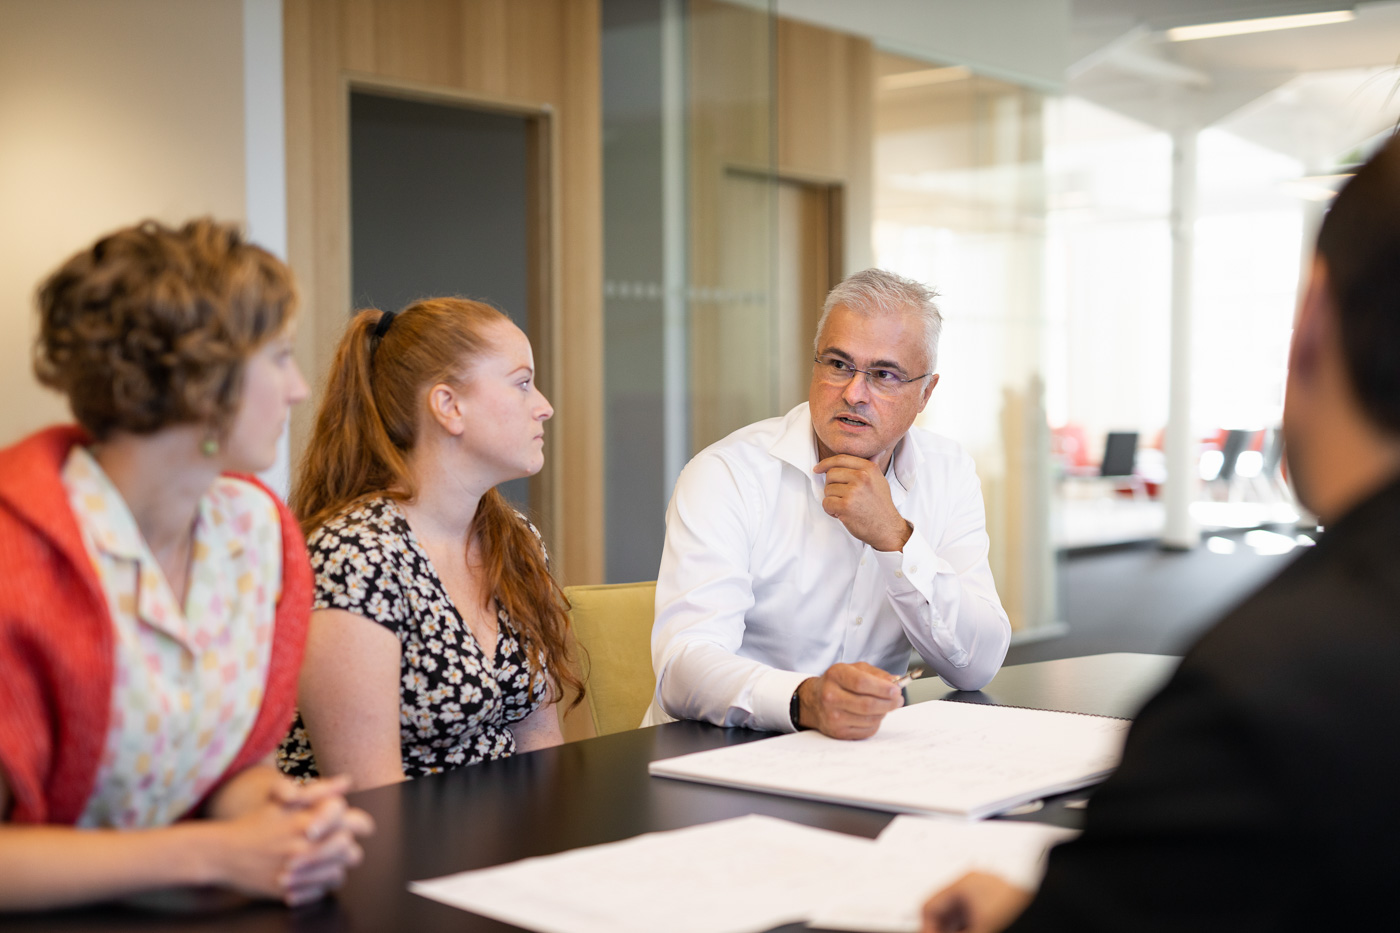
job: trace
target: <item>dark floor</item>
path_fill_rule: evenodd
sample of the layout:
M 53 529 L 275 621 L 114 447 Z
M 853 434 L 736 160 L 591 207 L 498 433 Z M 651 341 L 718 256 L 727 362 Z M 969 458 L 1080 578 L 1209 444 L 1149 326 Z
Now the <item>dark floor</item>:
M 1148 544 L 1075 554 L 1061 558 L 1059 565 L 1060 617 L 1070 628 L 1064 636 L 1012 645 L 1005 663 L 1010 664 L 1111 652 L 1180 654 L 1220 615 L 1283 568 L 1302 551 L 1301 547 L 1286 555 L 1261 555 L 1246 543 L 1241 532 L 1224 536 L 1235 544 L 1234 554 L 1215 553 L 1203 546 L 1188 552 L 1169 552 Z

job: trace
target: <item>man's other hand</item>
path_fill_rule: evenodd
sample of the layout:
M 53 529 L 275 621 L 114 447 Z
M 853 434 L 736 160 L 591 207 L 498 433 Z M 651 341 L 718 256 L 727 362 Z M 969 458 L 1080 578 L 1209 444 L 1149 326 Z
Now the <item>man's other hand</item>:
M 912 533 L 912 527 L 897 510 L 893 503 L 888 482 L 883 474 L 872 461 L 846 454 L 839 454 L 820 461 L 814 468 L 814 472 L 826 474 L 823 508 L 830 515 L 840 520 L 853 536 L 880 551 L 900 551 Z
M 925 902 L 922 913 L 922 933 L 999 933 L 1022 913 L 1031 900 L 1031 893 L 996 876 L 972 871 Z
M 820 676 L 807 679 L 798 687 L 799 721 L 802 727 L 815 729 L 831 737 L 841 739 L 863 739 L 875 733 L 885 715 L 903 704 L 902 694 L 895 677 L 863 661 L 853 664 L 837 663 Z

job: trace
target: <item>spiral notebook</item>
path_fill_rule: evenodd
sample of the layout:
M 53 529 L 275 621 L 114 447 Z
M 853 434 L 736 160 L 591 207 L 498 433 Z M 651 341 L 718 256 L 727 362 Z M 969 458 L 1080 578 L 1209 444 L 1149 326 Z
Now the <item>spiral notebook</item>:
M 875 736 L 859 741 L 835 740 L 813 730 L 651 762 L 651 775 L 903 813 L 985 818 L 1041 798 L 1096 783 L 1116 768 L 1130 721 L 1082 714 L 947 701 L 930 701 L 902 708 L 886 716 Z

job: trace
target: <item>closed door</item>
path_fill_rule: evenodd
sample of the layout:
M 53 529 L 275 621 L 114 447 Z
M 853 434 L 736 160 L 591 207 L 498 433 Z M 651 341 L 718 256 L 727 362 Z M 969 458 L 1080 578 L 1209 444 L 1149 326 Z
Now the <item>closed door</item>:
M 459 296 L 485 301 L 502 310 L 532 338 L 539 368 L 544 369 L 539 326 L 532 327 L 532 238 L 538 234 L 531 229 L 532 117 L 356 89 L 350 94 L 352 287 L 353 308 L 399 309 L 417 299 L 436 296 Z M 529 479 L 518 479 L 498 487 L 518 508 L 541 508 Z
M 827 291 L 839 277 L 840 249 L 836 236 L 840 186 L 789 180 L 752 172 L 727 171 L 719 189 L 720 228 L 724 231 L 715 259 L 718 287 L 699 289 L 691 304 L 692 442 L 696 451 L 746 424 L 784 413 L 807 398 L 815 329 Z

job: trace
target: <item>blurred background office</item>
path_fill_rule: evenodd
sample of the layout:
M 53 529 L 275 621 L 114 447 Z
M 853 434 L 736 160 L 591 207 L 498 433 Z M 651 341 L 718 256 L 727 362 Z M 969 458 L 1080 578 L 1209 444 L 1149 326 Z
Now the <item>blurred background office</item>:
M 655 578 L 671 484 L 690 455 L 732 430 L 805 399 L 812 333 L 824 291 L 849 272 L 874 264 L 932 283 L 943 295 L 942 381 L 921 423 L 961 441 L 976 458 L 986 498 L 993 570 L 1018 637 L 1011 661 L 1111 650 L 1179 650 L 1214 612 L 1318 534 L 1288 493 L 1278 426 L 1292 311 L 1313 233 L 1338 182 L 1392 130 L 1400 113 L 1400 1 L 1252 0 L 330 0 L 0 0 L 0 315 L 11 338 L 0 342 L 0 444 L 65 414 L 29 377 L 33 287 L 43 271 L 99 232 L 148 215 L 174 221 L 199 212 L 246 222 L 253 236 L 292 262 L 304 295 L 296 352 L 314 383 L 354 307 L 397 307 L 422 294 L 456 292 L 500 303 L 530 334 L 556 416 L 549 424 L 546 471 L 508 492 L 538 518 L 565 583 L 623 582 Z M 304 443 L 314 398 L 293 420 L 278 483 Z

